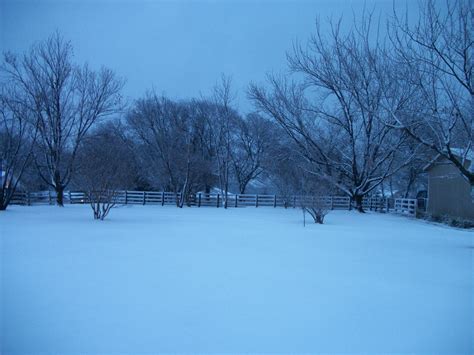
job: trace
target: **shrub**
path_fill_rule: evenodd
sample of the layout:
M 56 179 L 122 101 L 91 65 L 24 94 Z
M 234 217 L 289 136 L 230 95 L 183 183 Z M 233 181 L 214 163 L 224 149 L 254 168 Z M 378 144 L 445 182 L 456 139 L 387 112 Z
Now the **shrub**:
M 329 213 L 330 209 L 325 199 L 321 196 L 317 196 L 309 199 L 302 198 L 300 202 L 303 213 L 309 213 L 313 219 L 315 223 L 319 224 L 323 224 L 325 216 Z
M 444 215 L 443 216 L 437 215 L 431 215 L 427 214 L 422 217 L 422 218 L 426 220 L 438 223 L 442 223 L 453 227 L 467 229 L 474 228 L 474 220 L 465 219 L 463 218 Z

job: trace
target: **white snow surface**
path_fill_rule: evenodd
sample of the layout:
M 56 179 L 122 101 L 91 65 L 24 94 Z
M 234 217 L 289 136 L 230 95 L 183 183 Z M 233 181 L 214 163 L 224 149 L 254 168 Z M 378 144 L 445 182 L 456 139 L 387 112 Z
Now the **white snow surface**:
M 325 225 L 303 225 L 301 212 L 293 209 L 251 208 L 233 209 L 139 206 L 115 208 L 105 222 L 94 221 L 89 206 L 69 205 L 63 208 L 53 206 L 13 207 L 0 214 L 1 300 L 1 354 L 38 353 L 62 354 L 89 353 L 198 352 L 292 352 L 385 352 L 474 353 L 474 262 L 474 233 L 392 215 L 335 211 L 329 214 Z

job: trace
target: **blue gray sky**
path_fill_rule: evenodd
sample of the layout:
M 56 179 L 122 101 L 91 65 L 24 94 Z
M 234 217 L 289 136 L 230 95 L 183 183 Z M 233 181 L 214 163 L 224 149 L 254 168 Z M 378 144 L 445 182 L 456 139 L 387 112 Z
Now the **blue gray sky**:
M 235 103 L 246 112 L 251 109 L 244 93 L 250 81 L 263 82 L 266 72 L 278 72 L 286 69 L 285 53 L 296 39 L 303 41 L 313 32 L 316 17 L 325 18 L 343 16 L 346 23 L 350 23 L 355 15 L 360 14 L 364 6 L 373 9 L 383 17 L 391 12 L 394 5 L 393 0 L 274 0 L 216 0 L 138 1 L 88 0 L 38 0 L 22 1 L 0 0 L 0 51 L 23 52 L 36 41 L 43 39 L 57 29 L 74 44 L 76 62 L 87 62 L 94 67 L 105 65 L 113 69 L 127 80 L 123 95 L 131 99 L 137 98 L 152 88 L 173 98 L 187 98 L 208 94 L 222 73 L 232 76 L 237 97 Z M 417 11 L 416 0 L 395 1 L 395 7 L 403 9 L 407 6 L 410 12 Z

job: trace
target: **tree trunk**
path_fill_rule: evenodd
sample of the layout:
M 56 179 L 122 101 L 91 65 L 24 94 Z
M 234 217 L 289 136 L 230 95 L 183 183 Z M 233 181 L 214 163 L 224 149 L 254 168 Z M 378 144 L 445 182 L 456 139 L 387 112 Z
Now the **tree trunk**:
M 238 184 L 240 185 L 239 186 L 240 194 L 245 194 L 246 188 L 250 181 L 250 179 L 246 179 Z
M 409 197 L 412 185 L 414 184 L 417 176 L 415 170 L 411 168 L 409 172 L 409 178 L 404 195 L 404 198 L 408 198 Z
M 354 200 L 356 204 L 356 210 L 361 213 L 365 213 L 364 209 L 363 208 L 363 195 L 354 195 Z
M 60 185 L 56 185 L 55 188 L 56 193 L 57 197 L 56 199 L 57 203 L 58 206 L 63 207 L 64 205 L 64 186 Z
M 7 202 L 5 196 L 6 194 L 2 188 L 0 191 L 0 211 L 6 210 L 8 204 L 5 202 Z
M 227 209 L 228 205 L 228 197 L 229 179 L 229 169 L 228 162 L 227 160 L 225 167 L 226 167 L 225 174 L 225 190 L 224 194 L 225 194 L 224 204 L 224 208 Z

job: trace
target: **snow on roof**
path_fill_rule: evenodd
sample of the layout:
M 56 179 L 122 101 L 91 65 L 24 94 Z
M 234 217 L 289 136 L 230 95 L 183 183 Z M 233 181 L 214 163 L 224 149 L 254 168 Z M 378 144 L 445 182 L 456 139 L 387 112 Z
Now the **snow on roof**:
M 472 149 L 467 150 L 463 148 L 451 148 L 451 152 L 455 155 L 461 157 L 466 157 L 467 160 L 472 161 L 474 160 L 474 150 Z
M 469 166 L 469 171 L 474 171 L 474 150 L 470 147 L 466 152 L 466 148 L 450 148 L 451 153 L 456 156 L 460 158 L 465 159 L 464 158 L 471 163 Z M 441 154 L 437 154 L 428 164 L 423 167 L 424 171 L 428 170 L 441 156 Z

